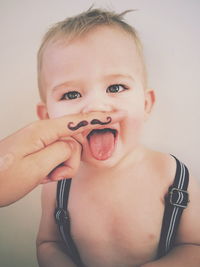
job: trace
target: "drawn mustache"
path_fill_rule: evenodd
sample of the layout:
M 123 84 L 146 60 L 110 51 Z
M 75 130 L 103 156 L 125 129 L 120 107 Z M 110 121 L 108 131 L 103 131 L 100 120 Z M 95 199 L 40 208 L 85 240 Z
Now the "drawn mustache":
M 69 122 L 68 125 L 67 125 L 70 130 L 74 131 L 82 127 L 84 127 L 88 125 L 89 123 L 88 121 L 84 120 L 78 123 L 78 124 L 74 126 L 74 123 L 73 122 Z M 92 125 L 97 125 L 95 124 L 104 125 L 109 124 L 112 120 L 112 118 L 110 117 L 105 118 L 108 120 L 105 122 L 103 122 L 97 119 L 93 119 L 90 123 Z
M 78 125 L 73 126 L 74 123 L 73 122 L 69 122 L 68 124 L 68 128 L 73 131 L 74 131 L 80 128 L 81 127 L 87 126 L 89 123 L 85 120 L 82 121 L 77 124 Z
M 94 119 L 89 123 L 93 125 L 97 124 L 104 125 L 109 124 L 112 120 L 112 118 L 110 117 L 105 118 L 108 120 L 105 122 L 101 122 L 101 121 L 97 119 Z

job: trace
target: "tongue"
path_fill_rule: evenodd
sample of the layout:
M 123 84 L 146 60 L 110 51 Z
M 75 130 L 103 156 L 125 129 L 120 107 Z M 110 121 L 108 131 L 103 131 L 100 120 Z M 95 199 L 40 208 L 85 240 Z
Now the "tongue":
M 89 141 L 89 146 L 92 154 L 95 159 L 100 160 L 105 160 L 109 158 L 112 154 L 114 150 L 115 145 L 115 141 L 113 133 L 110 131 L 106 131 L 108 132 L 95 132 L 90 136 Z

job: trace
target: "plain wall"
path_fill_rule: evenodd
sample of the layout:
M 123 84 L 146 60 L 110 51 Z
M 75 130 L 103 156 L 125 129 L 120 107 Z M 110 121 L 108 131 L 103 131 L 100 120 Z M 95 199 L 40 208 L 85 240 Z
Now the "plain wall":
M 0 104 L 1 108 L 0 117 L 1 126 L 0 135 L 1 139 L 32 121 L 37 120 L 35 109 L 36 104 L 39 100 L 37 89 L 36 66 L 36 55 L 42 36 L 51 24 L 87 9 L 94 3 L 98 7 L 112 8 L 119 12 L 128 9 L 137 9 L 137 11 L 126 15 L 127 21 L 136 27 L 143 43 L 149 76 L 149 86 L 156 90 L 157 102 L 150 118 L 145 128 L 144 142 L 155 149 L 176 155 L 180 159 L 188 165 L 194 175 L 200 178 L 199 157 L 200 143 L 199 139 L 200 133 L 200 117 L 199 104 L 200 94 L 199 90 L 200 78 L 200 15 L 200 1 L 196 0 L 114 0 L 110 1 L 64 0 L 0 0 L 0 25 L 1 29 L 0 58 L 1 91 Z M 40 202 L 40 194 L 41 188 L 40 186 L 24 198 L 11 206 L 0 209 L 0 266 L 7 267 L 37 267 L 35 244 L 35 240 L 41 213 Z

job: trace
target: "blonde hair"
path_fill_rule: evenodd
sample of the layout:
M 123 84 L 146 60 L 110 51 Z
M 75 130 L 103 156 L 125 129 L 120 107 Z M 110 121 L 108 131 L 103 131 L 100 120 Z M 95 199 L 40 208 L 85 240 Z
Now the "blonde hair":
M 134 10 L 127 10 L 119 14 L 115 12 L 102 9 L 94 9 L 91 7 L 86 11 L 79 14 L 75 16 L 66 18 L 66 19 L 55 24 L 48 30 L 44 36 L 40 47 L 38 51 L 37 60 L 38 82 L 38 86 L 40 94 L 41 99 L 44 100 L 44 93 L 42 89 L 41 77 L 42 61 L 43 53 L 48 44 L 56 41 L 64 37 L 68 40 L 73 40 L 71 39 L 79 37 L 84 34 L 85 34 L 96 27 L 101 25 L 116 26 L 133 36 L 140 55 L 143 63 L 143 57 L 142 45 L 137 33 L 134 27 L 125 22 L 124 15 Z M 144 62 L 144 72 L 146 73 Z

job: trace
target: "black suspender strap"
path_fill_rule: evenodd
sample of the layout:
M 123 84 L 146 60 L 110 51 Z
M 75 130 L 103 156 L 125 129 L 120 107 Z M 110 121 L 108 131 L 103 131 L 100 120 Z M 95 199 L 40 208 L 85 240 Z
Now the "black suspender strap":
M 64 179 L 60 181 L 59 180 L 57 187 L 57 207 L 55 211 L 55 218 L 56 222 L 58 225 L 62 239 L 66 246 L 66 251 L 72 259 L 77 265 L 78 266 L 83 266 L 77 249 L 71 236 L 70 229 L 70 219 L 69 214 L 67 210 L 69 194 L 70 187 L 71 183 L 71 179 Z
M 168 193 L 165 198 L 165 208 L 162 227 L 160 241 L 158 249 L 158 258 L 159 258 L 167 254 L 174 244 L 175 238 L 180 220 L 183 210 L 187 207 L 189 200 L 187 189 L 189 180 L 189 173 L 187 167 L 175 157 L 173 156 L 175 158 L 177 167 L 176 168 L 176 173 L 175 177 L 174 182 L 169 188 Z

